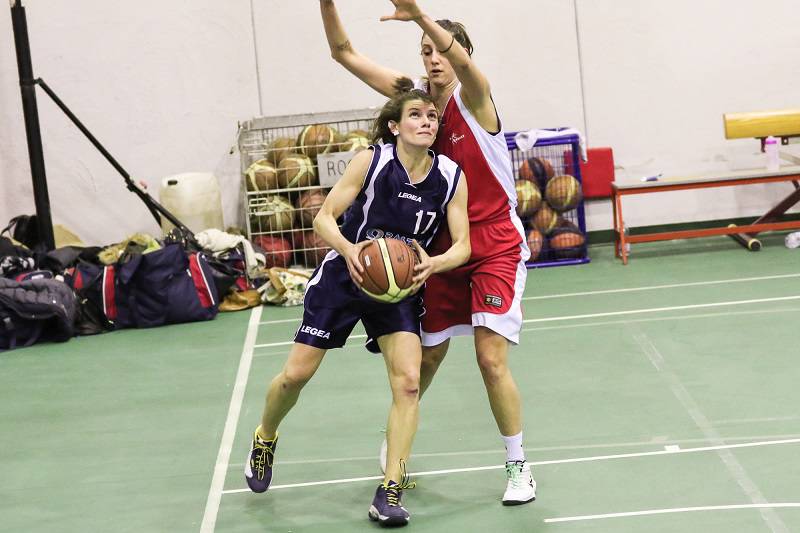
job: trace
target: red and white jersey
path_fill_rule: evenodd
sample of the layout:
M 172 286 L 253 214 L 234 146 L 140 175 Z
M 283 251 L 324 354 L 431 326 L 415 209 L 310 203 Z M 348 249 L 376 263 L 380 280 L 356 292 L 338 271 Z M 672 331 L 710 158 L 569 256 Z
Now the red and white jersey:
M 502 127 L 499 132 L 492 134 L 484 129 L 466 107 L 460 96 L 461 83 L 455 89 L 442 112 L 442 118 L 436 141 L 433 147 L 436 153 L 445 155 L 460 165 L 466 175 L 469 191 L 468 209 L 470 222 L 484 222 L 500 218 L 507 219 L 510 213 L 515 215 L 516 199 L 515 182 L 511 165 L 511 161 Z M 425 80 L 418 80 L 416 84 L 417 88 L 427 90 Z
M 460 95 L 462 84 L 458 84 L 448 101 L 442 114 L 442 119 L 435 143 L 433 147 L 436 153 L 446 155 L 460 166 L 467 179 L 468 191 L 468 213 L 470 225 L 497 221 L 510 220 L 519 232 L 524 259 L 528 258 L 529 254 L 522 224 L 516 212 L 517 198 L 510 156 L 501 123 L 500 130 L 493 134 L 486 131 L 467 108 Z M 428 91 L 427 80 L 415 80 L 415 88 Z

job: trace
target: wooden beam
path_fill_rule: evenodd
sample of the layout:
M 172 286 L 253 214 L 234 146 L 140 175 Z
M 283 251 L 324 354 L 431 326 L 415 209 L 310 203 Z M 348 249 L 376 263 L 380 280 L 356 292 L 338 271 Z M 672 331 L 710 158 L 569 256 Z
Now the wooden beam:
M 727 113 L 723 115 L 726 139 L 749 138 L 763 138 L 768 136 L 781 137 L 795 136 L 800 135 L 800 109 L 788 109 L 782 110 L 740 113 Z

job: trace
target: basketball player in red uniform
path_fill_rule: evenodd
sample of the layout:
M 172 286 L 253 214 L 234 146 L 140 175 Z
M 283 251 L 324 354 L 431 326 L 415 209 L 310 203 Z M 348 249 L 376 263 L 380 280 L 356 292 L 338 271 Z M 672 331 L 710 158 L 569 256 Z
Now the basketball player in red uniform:
M 320 0 L 322 19 L 333 58 L 370 87 L 387 96 L 413 88 L 422 88 L 430 93 L 442 115 L 440 130 L 434 149 L 448 156 L 463 168 L 469 187 L 468 209 L 472 254 L 468 264 L 444 275 L 430 276 L 426 286 L 422 341 L 424 345 L 420 381 L 420 394 L 424 393 L 447 352 L 450 336 L 474 334 L 476 354 L 493 414 L 506 447 L 507 486 L 502 500 L 504 505 L 516 505 L 534 501 L 536 485 L 523 453 L 520 395 L 507 364 L 508 346 L 518 343 L 522 321 L 521 300 L 527 273 L 525 262 L 530 255 L 521 222 L 515 212 L 516 198 L 511 162 L 500 120 L 491 95 L 489 82 L 471 59 L 472 45 L 463 25 L 446 20 L 434 21 L 422 11 L 415 0 L 391 0 L 396 12 L 380 20 L 414 21 L 422 30 L 421 53 L 427 77 L 416 82 L 401 73 L 380 65 L 356 51 L 351 45 L 332 0 Z M 434 250 L 448 247 L 447 236 L 444 231 Z

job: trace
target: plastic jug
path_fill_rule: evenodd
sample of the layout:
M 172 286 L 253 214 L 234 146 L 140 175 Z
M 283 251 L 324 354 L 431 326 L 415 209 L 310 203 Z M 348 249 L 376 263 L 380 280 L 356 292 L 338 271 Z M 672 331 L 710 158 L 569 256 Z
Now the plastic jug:
M 221 196 L 217 178 L 210 173 L 193 172 L 164 177 L 161 182 L 160 195 L 160 203 L 193 232 L 197 233 L 210 228 L 223 229 L 223 222 Z M 162 230 L 165 235 L 175 226 L 162 216 Z

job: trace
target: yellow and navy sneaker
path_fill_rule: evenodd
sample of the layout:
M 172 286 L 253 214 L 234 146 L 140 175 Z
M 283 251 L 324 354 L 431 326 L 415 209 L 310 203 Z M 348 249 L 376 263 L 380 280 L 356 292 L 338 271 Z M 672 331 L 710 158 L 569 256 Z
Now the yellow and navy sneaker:
M 274 455 L 278 438 L 277 434 L 273 440 L 265 441 L 258 436 L 258 430 L 256 430 L 252 441 L 248 459 L 245 464 L 245 475 L 248 486 L 253 492 L 260 493 L 265 492 L 269 487 L 272 477 Z

